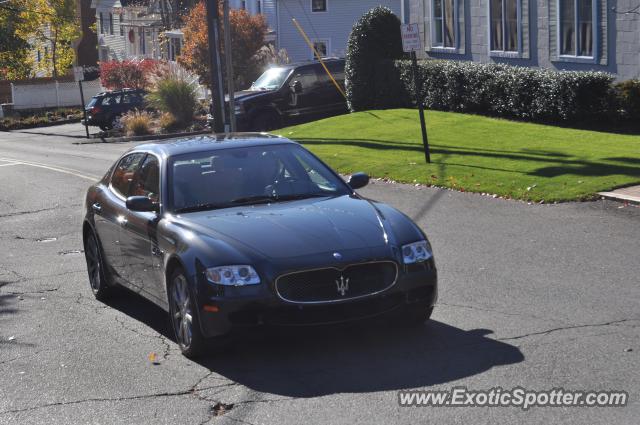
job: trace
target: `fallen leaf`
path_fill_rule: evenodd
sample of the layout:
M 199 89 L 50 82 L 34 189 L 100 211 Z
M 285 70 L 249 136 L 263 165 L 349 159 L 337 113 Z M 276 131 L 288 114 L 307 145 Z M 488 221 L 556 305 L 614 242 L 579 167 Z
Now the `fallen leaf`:
M 9 338 L 8 336 L 8 341 L 12 341 L 16 339 L 16 337 L 14 336 L 10 336 Z

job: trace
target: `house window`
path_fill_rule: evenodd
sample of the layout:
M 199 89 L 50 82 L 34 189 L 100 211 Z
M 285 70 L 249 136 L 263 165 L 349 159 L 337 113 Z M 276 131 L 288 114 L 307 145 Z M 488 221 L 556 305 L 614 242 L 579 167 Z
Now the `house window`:
M 491 51 L 498 51 L 515 52 L 519 51 L 519 37 L 518 0 L 490 0 L 490 31 Z
M 109 34 L 112 35 L 114 34 L 113 18 L 113 14 L 111 13 L 109 13 Z
M 559 22 L 559 33 L 560 54 L 570 56 L 593 57 L 594 29 L 593 21 L 595 2 L 594 0 L 559 0 L 559 9 L 560 13 Z
M 328 40 L 316 40 L 313 42 L 313 46 L 316 52 L 322 57 L 326 57 L 328 53 Z M 313 57 L 317 60 L 317 58 L 314 53 Z
M 104 21 L 103 14 L 101 11 L 99 14 L 99 18 L 100 34 L 104 34 Z
M 242 0 L 240 3 L 240 9 L 245 10 L 246 10 L 246 0 Z
M 327 0 L 311 0 L 311 11 L 314 12 L 326 12 L 327 10 Z
M 433 47 L 456 48 L 456 10 L 457 0 L 433 0 L 433 39 L 432 43 Z
M 125 35 L 124 26 L 122 23 L 122 19 L 120 19 L 120 20 L 119 30 L 120 36 L 124 36 Z
M 256 5 L 257 9 L 257 14 L 262 14 L 262 0 L 258 0 Z
M 38 63 L 41 62 L 42 58 L 41 51 L 39 50 L 37 50 L 37 61 Z

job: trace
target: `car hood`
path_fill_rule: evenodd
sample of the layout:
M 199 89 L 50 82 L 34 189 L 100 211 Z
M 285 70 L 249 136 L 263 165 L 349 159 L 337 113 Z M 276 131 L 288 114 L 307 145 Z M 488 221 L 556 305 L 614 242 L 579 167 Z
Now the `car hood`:
M 231 243 L 235 242 L 268 258 L 289 258 L 336 251 L 343 252 L 354 250 L 381 248 L 387 247 L 390 241 L 389 230 L 385 224 L 382 216 L 372 203 L 361 198 L 346 195 L 332 198 L 315 198 L 288 202 L 238 207 L 219 210 L 182 214 L 180 221 L 187 227 L 196 232 L 218 239 L 224 239 Z
M 274 90 L 245 90 L 239 91 L 234 93 L 234 99 L 237 101 L 245 101 L 255 97 L 263 96 L 274 92 Z M 229 103 L 229 96 L 228 93 L 225 97 L 225 101 Z

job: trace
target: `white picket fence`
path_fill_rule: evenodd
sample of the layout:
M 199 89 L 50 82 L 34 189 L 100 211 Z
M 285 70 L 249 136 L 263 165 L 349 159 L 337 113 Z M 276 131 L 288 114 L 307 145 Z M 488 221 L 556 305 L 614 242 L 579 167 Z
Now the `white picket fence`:
M 82 106 L 78 82 L 53 82 L 44 84 L 11 84 L 13 109 L 18 110 L 59 107 Z M 83 86 L 85 102 L 87 102 L 96 94 L 105 90 L 101 85 L 99 80 L 82 82 Z

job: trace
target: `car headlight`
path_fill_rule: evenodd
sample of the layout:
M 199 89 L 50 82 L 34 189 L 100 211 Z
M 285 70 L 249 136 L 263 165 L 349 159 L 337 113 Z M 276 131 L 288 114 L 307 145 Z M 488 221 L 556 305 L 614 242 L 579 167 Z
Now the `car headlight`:
M 237 286 L 258 284 L 260 283 L 260 279 L 254 268 L 248 265 L 233 265 L 229 266 L 224 266 L 211 268 L 207 269 L 205 273 L 208 280 L 215 284 L 230 286 Z
M 432 256 L 431 247 L 425 239 L 421 241 L 405 245 L 402 246 L 402 250 L 403 260 L 404 264 L 411 264 L 424 261 L 428 259 Z

